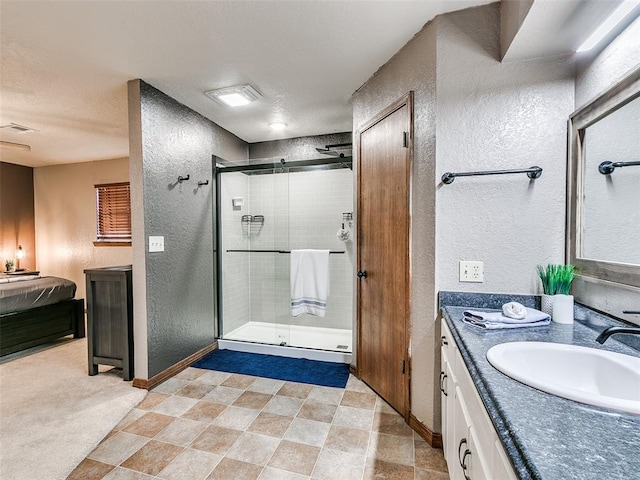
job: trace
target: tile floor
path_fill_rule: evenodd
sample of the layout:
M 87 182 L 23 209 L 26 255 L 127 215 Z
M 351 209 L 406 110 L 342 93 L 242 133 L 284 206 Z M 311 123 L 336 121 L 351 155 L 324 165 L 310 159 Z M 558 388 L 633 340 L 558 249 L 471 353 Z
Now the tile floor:
M 406 425 L 401 417 L 363 383 L 351 375 L 345 389 L 323 387 L 193 368 L 189 368 L 151 391 L 67 478 L 73 480 L 147 480 L 152 479 L 175 480 L 358 480 L 381 479 L 404 480 L 446 480 L 448 476 L 442 450 L 432 448 Z

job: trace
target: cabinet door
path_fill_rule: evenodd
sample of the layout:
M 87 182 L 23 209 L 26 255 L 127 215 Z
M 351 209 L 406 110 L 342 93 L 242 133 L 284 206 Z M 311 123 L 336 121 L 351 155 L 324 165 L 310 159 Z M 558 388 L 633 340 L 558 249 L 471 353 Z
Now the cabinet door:
M 471 480 L 497 480 L 492 476 L 483 451 L 480 446 L 474 425 L 469 428 L 469 453 L 465 459 L 463 456 L 462 464 L 467 467 L 466 472 L 467 478 Z
M 442 347 L 441 352 L 441 367 L 439 388 L 441 393 L 441 430 L 443 437 L 443 452 L 446 460 L 449 451 L 448 442 L 449 439 L 447 434 L 448 420 L 448 396 L 449 394 L 447 390 L 448 370 L 448 361 L 446 349 Z
M 494 480 L 518 480 L 504 450 L 499 440 L 496 440 L 494 444 L 494 454 L 492 470 Z

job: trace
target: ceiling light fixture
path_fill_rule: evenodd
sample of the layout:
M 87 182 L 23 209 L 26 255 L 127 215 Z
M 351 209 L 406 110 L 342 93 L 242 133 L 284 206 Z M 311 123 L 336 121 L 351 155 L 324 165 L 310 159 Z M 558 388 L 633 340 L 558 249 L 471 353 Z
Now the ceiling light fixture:
M 22 150 L 30 151 L 31 149 L 30 145 L 16 143 L 4 141 L 0 141 L 0 147 L 5 149 Z
M 240 85 L 213 90 L 205 92 L 206 95 L 217 102 L 231 107 L 246 105 L 251 103 L 263 97 L 259 92 L 250 85 Z
M 640 2 L 640 0 L 624 0 L 611 14 L 587 39 L 583 44 L 579 46 L 576 52 L 582 52 L 587 51 L 593 48 L 615 28 Z
M 286 123 L 282 122 L 272 122 L 267 125 L 273 130 L 281 130 L 285 129 L 288 125 Z

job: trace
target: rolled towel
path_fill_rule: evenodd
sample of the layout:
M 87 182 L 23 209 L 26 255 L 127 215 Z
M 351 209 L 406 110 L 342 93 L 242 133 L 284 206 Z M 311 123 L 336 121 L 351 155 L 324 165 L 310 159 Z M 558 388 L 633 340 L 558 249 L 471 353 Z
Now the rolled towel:
M 534 309 L 524 307 L 526 312 L 525 317 L 518 319 L 505 316 L 501 311 L 491 311 L 491 312 L 472 310 L 465 310 L 463 313 L 463 321 L 469 324 L 483 328 L 488 329 L 515 328 L 539 326 L 549 325 L 550 321 L 549 315 Z
M 525 307 L 521 304 L 517 302 L 508 302 L 502 306 L 502 312 L 504 316 L 515 319 L 524 319 L 527 313 Z

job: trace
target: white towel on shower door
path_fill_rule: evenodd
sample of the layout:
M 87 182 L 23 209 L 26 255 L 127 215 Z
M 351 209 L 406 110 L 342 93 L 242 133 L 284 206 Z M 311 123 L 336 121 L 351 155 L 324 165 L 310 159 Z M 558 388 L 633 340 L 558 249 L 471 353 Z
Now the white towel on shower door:
M 329 292 L 329 250 L 318 250 L 307 249 L 303 250 L 291 250 L 290 276 L 291 298 L 291 316 L 298 316 L 305 313 L 321 317 L 325 317 L 327 300 Z

